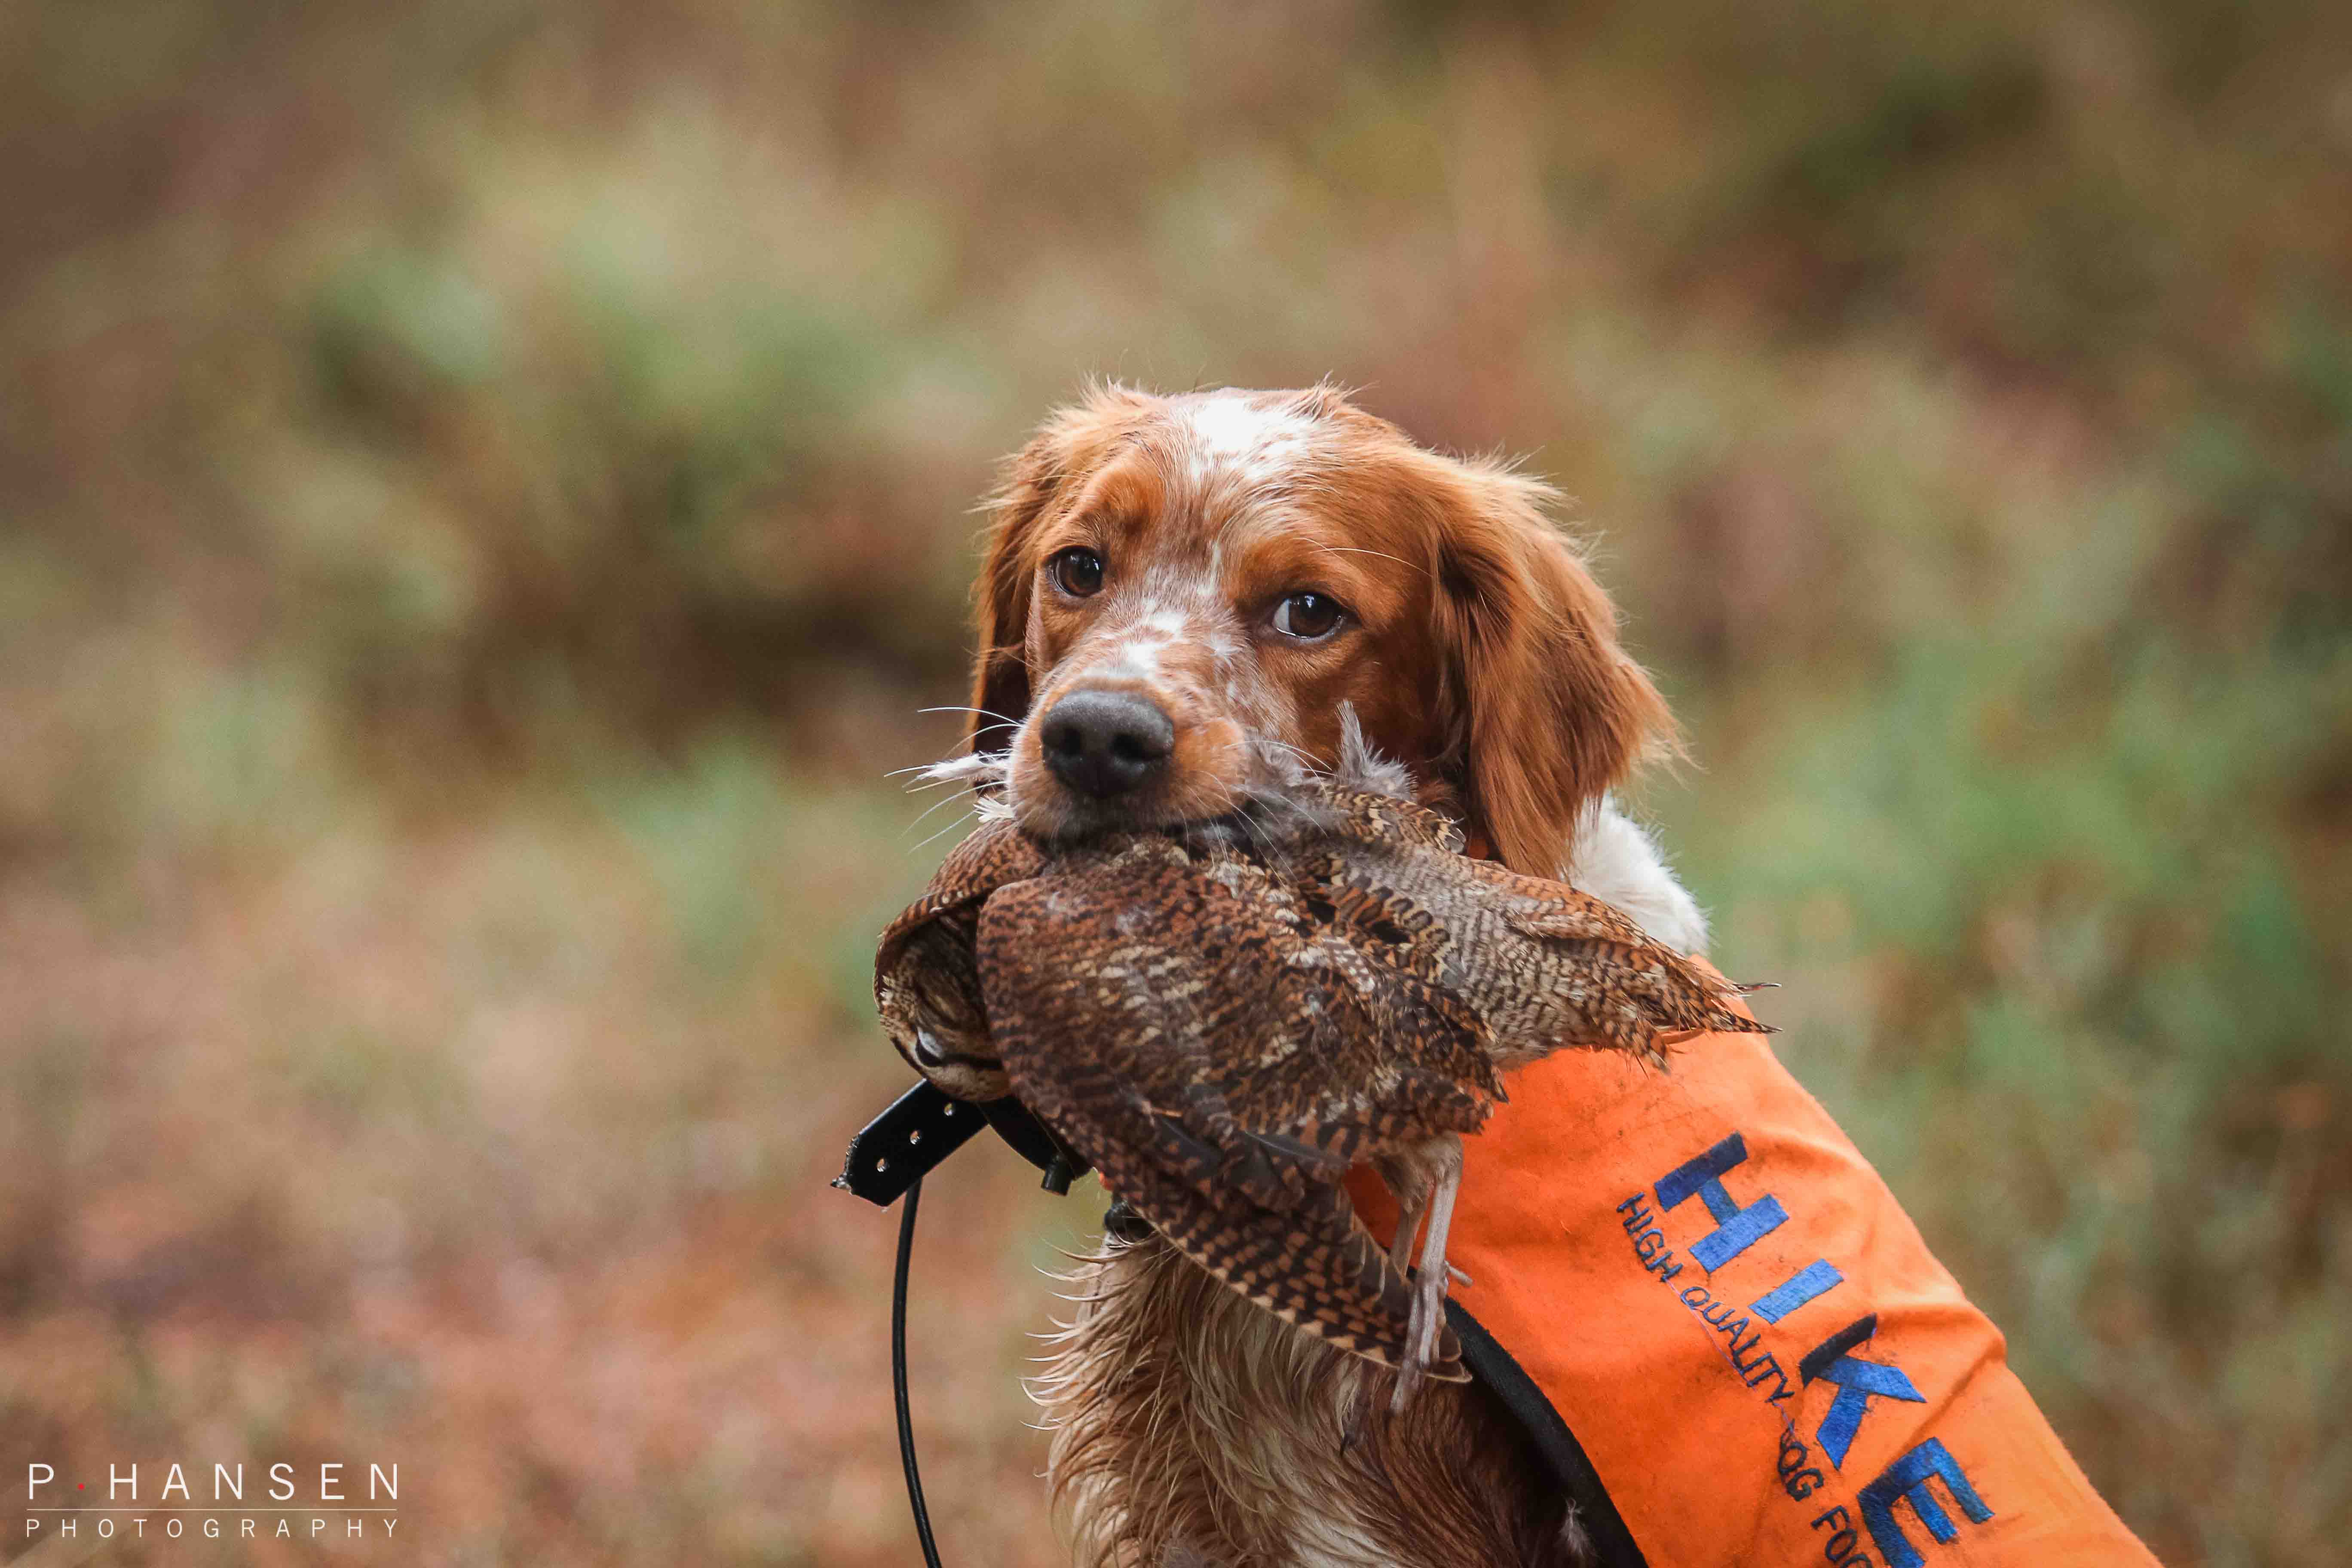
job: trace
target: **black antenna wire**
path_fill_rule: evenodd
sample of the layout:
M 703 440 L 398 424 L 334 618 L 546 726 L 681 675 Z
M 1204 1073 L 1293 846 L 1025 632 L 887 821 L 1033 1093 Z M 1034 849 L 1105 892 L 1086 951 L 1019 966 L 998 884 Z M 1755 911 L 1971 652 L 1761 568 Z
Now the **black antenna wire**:
M 912 1515 L 927 1568 L 941 1568 L 927 1510 L 918 1466 L 910 1414 L 906 1342 L 907 1307 L 911 1251 L 922 1181 L 919 1175 L 906 1189 L 897 1249 L 891 1319 L 891 1361 L 898 1436 Z

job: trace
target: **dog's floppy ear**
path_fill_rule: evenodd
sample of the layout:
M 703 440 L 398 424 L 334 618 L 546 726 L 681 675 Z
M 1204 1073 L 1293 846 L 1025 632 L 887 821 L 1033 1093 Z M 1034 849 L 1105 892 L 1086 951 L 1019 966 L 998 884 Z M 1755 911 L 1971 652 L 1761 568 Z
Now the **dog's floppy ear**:
M 983 565 L 974 587 L 978 639 L 971 700 L 969 740 L 972 752 L 1002 751 L 1009 746 L 1033 696 L 1024 647 L 1034 569 L 1026 548 L 1028 538 L 1052 501 L 1064 470 L 1061 457 L 1050 426 L 1008 463 L 1004 479 L 994 500 Z
M 1008 745 L 1034 695 L 1025 646 L 1036 563 L 1027 548 L 1033 534 L 1073 482 L 1093 468 L 1128 424 L 1150 404 L 1149 396 L 1111 384 L 1092 387 L 1079 401 L 1051 415 L 1024 448 L 1006 462 L 992 504 L 984 563 L 974 589 L 979 639 L 972 686 L 970 741 L 973 751 L 1001 751 Z
M 1435 555 L 1436 633 L 1443 662 L 1439 699 L 1449 751 L 1472 821 L 1505 864 L 1524 873 L 1559 875 L 1581 814 L 1652 746 L 1672 747 L 1674 729 L 1667 707 L 1647 675 L 1618 644 L 1615 609 L 1571 545 L 1546 519 L 1549 487 L 1495 468 L 1463 465 L 1465 483 L 1439 527 Z

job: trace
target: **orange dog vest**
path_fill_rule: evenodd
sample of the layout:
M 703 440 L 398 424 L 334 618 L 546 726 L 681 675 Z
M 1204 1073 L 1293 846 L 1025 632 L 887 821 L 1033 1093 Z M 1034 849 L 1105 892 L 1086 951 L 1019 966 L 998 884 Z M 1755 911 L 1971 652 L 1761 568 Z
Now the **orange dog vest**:
M 1517 1072 L 1485 1131 L 1470 1139 L 1447 1253 L 1473 1279 L 1453 1295 L 1566 1423 L 1650 1568 L 1827 1564 L 1829 1568 L 1971 1568 L 2155 1562 L 2095 1492 L 2005 1363 L 2004 1339 L 1935 1258 L 1875 1171 L 1758 1036 L 1706 1036 L 1685 1044 L 1663 1075 L 1612 1052 L 1563 1051 Z M 1392 1232 L 1397 1211 L 1377 1181 L 1358 1180 L 1353 1196 L 1377 1236 Z

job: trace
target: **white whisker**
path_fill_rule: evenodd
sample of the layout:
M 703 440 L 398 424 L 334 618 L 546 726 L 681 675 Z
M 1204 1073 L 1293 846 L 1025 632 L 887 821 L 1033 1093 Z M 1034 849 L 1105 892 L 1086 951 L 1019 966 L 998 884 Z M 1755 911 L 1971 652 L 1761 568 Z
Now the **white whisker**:
M 908 851 L 910 856 L 919 853 L 939 838 L 954 830 L 974 816 L 974 813 L 967 811 Z
M 963 713 L 993 720 L 1016 727 L 1023 722 L 1021 718 L 1003 714 L 991 710 L 960 705 L 944 705 L 916 710 L 919 714 Z
M 901 837 L 910 835 L 930 816 L 943 808 L 960 804 L 960 796 L 950 795 L 931 804 L 902 830 Z

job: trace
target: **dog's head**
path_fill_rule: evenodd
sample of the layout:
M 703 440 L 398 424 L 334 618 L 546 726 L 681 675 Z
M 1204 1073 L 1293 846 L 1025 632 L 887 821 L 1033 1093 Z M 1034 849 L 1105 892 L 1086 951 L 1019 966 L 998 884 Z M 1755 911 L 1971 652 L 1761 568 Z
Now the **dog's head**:
M 1618 643 L 1613 608 L 1573 549 L 1545 520 L 1549 489 L 1496 465 L 1433 454 L 1330 389 L 1154 395 L 1112 385 L 1055 415 L 1008 467 L 978 589 L 981 644 L 972 700 L 974 749 L 1009 752 L 1007 801 L 1024 828 L 1047 841 L 1216 817 L 1240 807 L 1263 785 L 1269 749 L 1328 769 L 1339 756 L 1344 707 L 1352 706 L 1374 748 L 1406 764 L 1423 798 L 1454 807 L 1506 863 L 1528 872 L 1555 873 L 1580 813 L 1671 727 L 1663 700 Z

